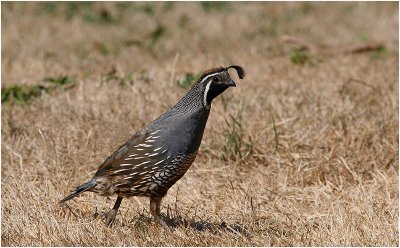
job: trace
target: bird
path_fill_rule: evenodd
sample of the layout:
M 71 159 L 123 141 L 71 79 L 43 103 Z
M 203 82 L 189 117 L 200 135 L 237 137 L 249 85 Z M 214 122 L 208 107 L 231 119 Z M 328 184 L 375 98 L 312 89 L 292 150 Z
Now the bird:
M 205 71 L 184 96 L 170 109 L 135 134 L 109 156 L 105 160 L 99 167 L 92 179 L 76 188 L 71 194 L 58 202 L 63 203 L 87 191 L 96 193 L 102 196 L 118 195 L 113 207 L 107 214 L 106 225 L 111 225 L 115 219 L 123 198 L 135 196 L 144 196 L 150 198 L 150 212 L 155 221 L 164 226 L 167 226 L 161 217 L 161 201 L 168 191 L 186 172 L 194 161 L 197 155 L 211 108 L 211 101 L 230 87 L 237 87 L 235 83 L 228 73 L 229 68 L 235 69 L 239 78 L 243 79 L 245 75 L 244 69 L 236 64 L 226 67 L 219 66 Z

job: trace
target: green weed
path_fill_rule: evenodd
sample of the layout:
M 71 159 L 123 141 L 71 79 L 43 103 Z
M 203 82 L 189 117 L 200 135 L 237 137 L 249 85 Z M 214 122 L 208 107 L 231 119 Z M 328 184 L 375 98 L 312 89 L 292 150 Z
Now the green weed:
M 110 49 L 109 48 L 105 43 L 101 42 L 94 42 L 94 49 L 98 51 L 99 52 L 104 56 L 108 55 L 110 53 Z
M 93 6 L 92 2 L 64 2 L 65 6 L 64 11 L 64 13 L 67 19 L 70 19 L 75 16 L 81 16 L 83 11 L 92 11 L 93 7 Z M 57 4 L 61 4 L 63 3 L 59 3 Z
M 141 9 L 143 12 L 149 15 L 154 16 L 155 12 L 154 7 L 154 5 L 150 4 L 145 4 Z
M 186 73 L 184 78 L 182 79 L 177 81 L 177 85 L 182 88 L 185 89 L 189 89 L 198 78 L 200 78 L 201 74 L 201 73 L 194 74 L 192 73 Z
M 47 77 L 43 79 L 43 82 L 52 84 L 50 85 L 37 85 L 17 84 L 6 87 L 1 87 L 1 100 L 2 104 L 7 103 L 15 104 L 20 105 L 24 105 L 29 103 L 35 98 L 39 97 L 44 94 L 49 93 L 56 89 L 60 88 L 64 89 L 68 89 L 70 85 L 73 85 L 74 79 L 68 76 L 61 76 L 59 77 Z
M 127 10 L 128 9 L 132 7 L 132 2 L 129 2 L 125 1 L 123 2 L 116 2 L 116 7 L 121 11 Z
M 142 42 L 140 40 L 134 39 L 132 40 L 127 40 L 124 42 L 125 46 L 129 47 L 130 46 L 136 46 L 140 47 L 142 46 Z
M 309 14 L 314 11 L 315 11 L 315 7 L 316 8 L 314 3 L 310 2 L 304 2 L 300 7 L 302 14 Z
M 225 161 L 232 160 L 236 161 L 237 160 L 241 160 L 245 159 L 249 155 L 253 153 L 254 144 L 252 140 L 251 136 L 246 136 L 244 132 L 242 123 L 243 103 L 235 116 L 229 115 L 230 120 L 225 120 L 228 128 L 224 133 L 224 140 L 225 142 L 223 147 L 223 151 L 221 159 Z
M 388 49 L 384 46 L 381 47 L 377 49 L 372 52 L 372 57 L 373 59 L 377 59 L 385 56 L 388 54 Z
M 227 2 L 209 1 L 204 1 L 200 3 L 203 10 L 207 12 L 216 11 L 228 11 L 231 9 L 229 3 Z
M 84 20 L 87 22 L 99 24 L 115 24 L 119 22 L 120 21 L 119 18 L 118 18 L 114 16 L 106 9 L 102 9 L 98 11 L 92 10 L 88 11 L 84 16 Z
M 369 40 L 369 36 L 365 34 L 359 34 L 358 37 L 359 40 L 363 42 L 368 42 Z
M 123 12 L 143 13 L 150 16 L 155 16 L 156 12 L 156 7 L 161 5 L 159 4 L 152 3 L 134 2 L 117 2 L 116 5 L 119 10 Z M 162 6 L 163 11 L 164 10 L 169 10 L 172 8 L 173 4 L 172 2 L 165 2 Z
M 117 70 L 114 68 L 112 68 L 111 71 L 104 75 L 103 74 L 102 82 L 114 82 L 118 83 L 121 87 L 132 85 L 134 84 L 135 80 L 133 73 L 130 72 L 126 74 L 121 76 L 117 74 Z M 142 71 L 138 74 L 140 75 L 139 80 L 142 79 L 143 73 L 143 71 Z
M 1 100 L 2 104 L 9 102 L 14 103 L 18 105 L 23 105 L 30 102 L 32 99 L 40 96 L 44 93 L 48 92 L 48 88 L 44 87 L 45 86 L 33 85 L 29 85 L 21 84 L 19 85 L 14 85 L 7 87 L 2 87 L 1 90 Z
M 174 2 L 168 1 L 166 2 L 164 2 L 163 6 L 163 10 L 166 11 L 172 11 L 175 5 L 174 6 Z
M 133 85 L 134 82 L 133 75 L 132 73 L 129 73 L 125 75 L 124 76 L 119 78 L 119 83 L 121 86 L 132 85 Z
M 185 28 L 187 25 L 190 19 L 189 18 L 186 14 L 182 14 L 184 15 L 181 15 L 178 21 L 178 26 L 181 28 Z
M 40 3 L 40 8 L 39 8 L 41 12 L 46 14 L 55 15 L 63 18 L 70 19 L 75 16 L 80 16 L 83 12 L 88 11 L 92 11 L 93 6 L 91 2 L 44 2 Z
M 150 42 L 150 46 L 152 47 L 164 36 L 166 32 L 166 28 L 161 25 L 160 25 L 149 34 Z
M 57 16 L 68 20 L 76 16 L 83 19 L 85 21 L 90 23 L 101 24 L 117 24 L 120 20 L 116 14 L 113 15 L 107 8 L 103 7 L 99 9 L 95 8 L 92 2 L 45 2 L 40 4 L 40 11 L 43 13 Z
M 309 61 L 310 58 L 305 49 L 301 48 L 296 48 L 291 51 L 289 55 L 291 62 L 295 64 L 303 64 L 308 61 Z
M 146 13 L 147 15 L 154 16 L 155 12 L 154 4 L 150 3 L 147 3 L 142 5 L 136 6 L 135 5 L 135 10 L 137 11 Z
M 45 77 L 43 80 L 43 82 L 47 82 L 59 85 L 63 85 L 72 83 L 76 80 L 74 78 L 67 76 L 60 76 L 58 77 Z
M 59 4 L 56 2 L 45 2 L 41 4 L 41 11 L 45 13 L 54 14 L 55 14 L 58 8 Z

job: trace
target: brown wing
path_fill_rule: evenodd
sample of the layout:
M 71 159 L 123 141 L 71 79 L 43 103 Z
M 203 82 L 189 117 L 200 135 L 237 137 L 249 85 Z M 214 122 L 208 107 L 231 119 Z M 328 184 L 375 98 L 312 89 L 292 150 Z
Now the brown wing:
M 161 147 L 163 142 L 159 142 L 161 137 L 160 134 L 161 130 L 149 131 L 140 132 L 134 135 L 130 140 L 120 147 L 100 165 L 95 177 L 110 176 L 123 176 L 128 179 L 131 177 L 138 177 L 145 171 L 151 171 L 153 167 L 161 163 L 167 159 L 167 147 Z

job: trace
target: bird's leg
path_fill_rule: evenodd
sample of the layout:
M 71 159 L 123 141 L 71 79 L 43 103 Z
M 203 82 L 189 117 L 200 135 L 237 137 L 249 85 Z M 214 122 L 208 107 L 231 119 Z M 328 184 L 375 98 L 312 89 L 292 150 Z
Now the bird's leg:
M 153 217 L 161 226 L 169 228 L 168 227 L 168 226 L 161 217 L 160 213 L 160 209 L 162 197 L 157 197 L 158 196 L 154 197 L 150 197 L 150 210 L 151 214 Z
M 106 224 L 107 226 L 111 225 L 114 221 L 118 210 L 122 201 L 123 197 L 119 196 L 118 196 L 114 205 L 114 206 L 110 211 L 107 216 Z

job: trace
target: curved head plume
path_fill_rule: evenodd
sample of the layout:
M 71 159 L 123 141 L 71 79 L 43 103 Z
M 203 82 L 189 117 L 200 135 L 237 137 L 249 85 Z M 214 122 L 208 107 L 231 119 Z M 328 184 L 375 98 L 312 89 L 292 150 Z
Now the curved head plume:
M 207 70 L 204 72 L 199 80 L 200 81 L 211 74 L 218 73 L 226 71 L 226 72 L 231 68 L 235 69 L 240 79 L 242 79 L 245 77 L 245 73 L 244 69 L 240 66 L 236 65 L 232 65 L 225 68 L 220 66 L 221 67 L 218 67 Z
M 245 77 L 245 73 L 244 69 L 241 66 L 234 65 L 230 66 L 224 69 L 227 70 L 230 68 L 234 68 L 236 71 L 240 79 L 242 79 Z

